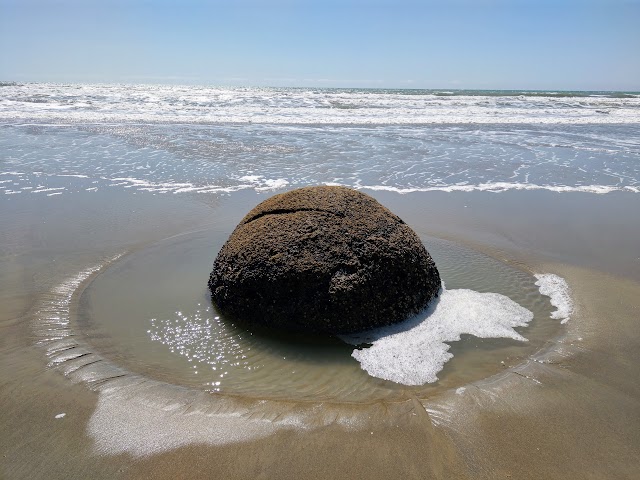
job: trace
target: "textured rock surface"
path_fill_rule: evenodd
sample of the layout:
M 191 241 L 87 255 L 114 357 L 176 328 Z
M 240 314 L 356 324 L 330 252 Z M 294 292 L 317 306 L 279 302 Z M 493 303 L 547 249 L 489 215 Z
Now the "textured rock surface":
M 226 315 L 254 324 L 293 331 L 333 333 L 350 333 L 401 321 L 423 309 L 437 293 L 441 283 L 437 268 L 416 234 L 402 220 L 369 196 L 349 188 L 323 186 L 303 188 L 271 197 L 250 211 L 236 228 L 216 258 L 209 281 L 213 300 Z

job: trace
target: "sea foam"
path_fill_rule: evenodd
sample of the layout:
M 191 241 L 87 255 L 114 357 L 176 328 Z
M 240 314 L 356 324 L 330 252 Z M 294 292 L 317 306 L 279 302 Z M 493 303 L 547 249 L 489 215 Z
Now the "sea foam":
M 478 124 L 537 124 L 558 125 L 639 124 L 640 118 L 637 112 L 640 97 L 632 93 L 606 92 L 544 92 L 401 90 L 245 88 L 163 85 L 124 85 L 87 84 L 83 85 L 33 83 L 23 85 L 5 86 L 0 104 L 0 123 L 31 123 L 35 121 L 74 123 L 110 123 L 114 124 L 159 122 L 213 124 L 355 125 Z
M 554 274 L 534 274 L 538 281 L 534 284 L 539 287 L 540 294 L 550 297 L 550 302 L 557 309 L 549 316 L 554 319 L 562 319 L 561 323 L 566 323 L 573 312 L 574 306 L 569 287 L 565 279 Z
M 352 355 L 370 375 L 406 385 L 420 385 L 437 381 L 437 375 L 442 369 L 447 361 L 454 356 L 448 352 L 450 347 L 446 342 L 459 341 L 464 333 L 483 338 L 509 338 L 524 342 L 528 341 L 514 329 L 518 327 L 525 327 L 533 318 L 533 313 L 505 296 L 497 293 L 482 293 L 466 289 L 447 290 L 443 287 L 438 298 L 434 300 L 426 310 L 417 316 L 402 323 L 369 331 L 358 335 L 342 336 L 343 340 L 353 345 L 372 344 L 367 348 L 359 348 L 353 351 Z

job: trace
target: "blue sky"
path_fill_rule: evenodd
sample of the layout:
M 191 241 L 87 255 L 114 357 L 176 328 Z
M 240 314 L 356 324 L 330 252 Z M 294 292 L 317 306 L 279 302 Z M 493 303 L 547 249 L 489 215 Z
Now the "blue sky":
M 627 90 L 640 90 L 640 0 L 493 0 L 357 1 L 233 0 L 221 1 L 186 0 L 0 0 L 0 81 L 171 83 L 232 85 L 359 87 Z

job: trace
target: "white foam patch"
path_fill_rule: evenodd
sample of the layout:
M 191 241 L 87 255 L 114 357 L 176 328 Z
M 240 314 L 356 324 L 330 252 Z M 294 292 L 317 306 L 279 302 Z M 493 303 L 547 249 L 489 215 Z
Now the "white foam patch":
M 253 188 L 257 191 L 267 191 L 280 189 L 285 187 L 289 185 L 289 181 L 285 179 L 281 178 L 275 179 L 268 179 L 261 175 L 247 175 L 239 178 L 239 180 L 245 182 L 249 182 L 249 188 Z
M 439 298 L 435 299 L 423 313 L 402 323 L 350 336 L 342 336 L 343 340 L 355 345 L 371 342 L 372 347 L 354 350 L 352 355 L 370 375 L 406 385 L 420 385 L 437 381 L 437 375 L 442 369 L 447 361 L 454 356 L 448 352 L 450 347 L 446 342 L 459 341 L 464 333 L 481 338 L 509 338 L 526 343 L 526 339 L 513 328 L 526 326 L 533 318 L 533 313 L 505 296 L 497 293 L 481 293 L 466 289 L 446 290 L 443 285 Z
M 75 85 L 36 83 L 25 85 L 3 87 L 3 98 L 0 102 L 0 121 L 31 125 L 38 121 L 57 122 L 61 125 L 84 123 L 110 123 L 114 124 L 158 122 L 180 124 L 230 124 L 339 125 L 496 124 L 596 124 L 640 124 L 637 108 L 640 98 L 630 93 L 621 98 L 610 95 L 570 96 L 564 99 L 557 98 L 557 93 L 487 95 L 466 95 L 432 91 L 414 92 L 409 96 L 393 90 L 373 93 L 354 90 L 349 92 L 321 90 L 315 88 L 289 89 L 242 88 L 160 85 L 83 85 L 80 89 Z M 182 106 L 176 108 L 176 97 Z
M 549 316 L 554 319 L 562 319 L 562 323 L 566 323 L 569 319 L 574 309 L 574 305 L 571 296 L 571 291 L 565 279 L 555 274 L 535 274 L 534 276 L 539 280 L 534 284 L 539 287 L 540 294 L 550 297 L 550 302 L 557 309 Z
M 39 187 L 36 189 L 32 190 L 32 193 L 39 193 L 57 191 L 63 190 L 66 188 L 64 187 L 53 187 L 51 188 Z
M 239 178 L 239 180 L 249 182 L 258 182 L 262 177 L 263 176 L 257 175 L 247 175 Z
M 545 185 L 511 182 L 490 182 L 486 183 L 458 185 L 445 185 L 418 187 L 409 187 L 405 188 L 382 185 L 357 185 L 356 188 L 377 191 L 389 191 L 402 194 L 418 192 L 440 191 L 447 192 L 464 192 L 483 191 L 497 193 L 513 190 L 523 190 L 527 191 L 538 190 L 543 190 L 561 193 L 566 193 L 579 192 L 586 193 L 605 194 L 620 191 L 627 191 L 639 193 L 640 189 L 632 186 L 590 185 L 567 186 L 559 185 Z

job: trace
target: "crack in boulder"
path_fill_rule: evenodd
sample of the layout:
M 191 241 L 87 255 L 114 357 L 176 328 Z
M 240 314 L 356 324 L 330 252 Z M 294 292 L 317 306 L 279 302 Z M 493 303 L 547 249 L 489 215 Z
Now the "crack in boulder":
M 246 225 L 259 219 L 265 216 L 274 215 L 281 215 L 294 213 L 301 212 L 318 212 L 327 213 L 344 219 L 345 215 L 343 212 L 338 212 L 325 209 L 317 208 L 294 208 L 292 209 L 278 209 L 262 212 L 250 217 L 242 222 L 243 225 Z

